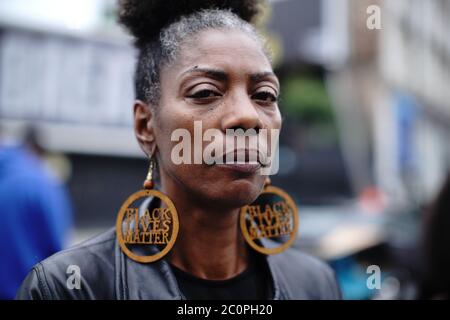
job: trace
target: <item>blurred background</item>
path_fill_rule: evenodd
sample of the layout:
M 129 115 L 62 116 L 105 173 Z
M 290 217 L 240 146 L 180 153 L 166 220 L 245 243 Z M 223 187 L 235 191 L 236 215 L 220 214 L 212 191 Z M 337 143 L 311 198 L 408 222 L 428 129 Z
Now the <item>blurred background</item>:
M 444 187 L 450 167 L 450 0 L 420 0 L 272 0 L 265 7 L 257 25 L 273 49 L 275 69 L 281 81 L 282 92 L 280 106 L 284 118 L 280 152 L 280 172 L 271 180 L 294 197 L 299 207 L 300 225 L 297 246 L 327 261 L 334 268 L 345 299 L 389 299 L 448 298 L 450 258 L 449 186 Z M 30 267 L 52 253 L 112 227 L 121 203 L 140 187 L 147 170 L 147 163 L 135 140 L 132 125 L 134 51 L 127 36 L 115 22 L 116 1 L 110 0 L 0 0 L 0 239 L 2 243 L 0 258 L 0 299 L 10 299 Z

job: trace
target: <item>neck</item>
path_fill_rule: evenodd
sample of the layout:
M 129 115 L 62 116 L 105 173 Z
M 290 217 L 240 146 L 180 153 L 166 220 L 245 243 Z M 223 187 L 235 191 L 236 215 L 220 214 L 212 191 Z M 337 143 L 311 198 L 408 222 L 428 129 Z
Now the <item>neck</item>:
M 215 206 L 210 203 L 206 204 L 201 201 L 193 201 L 191 196 L 179 188 L 171 188 L 170 184 L 164 183 L 163 190 L 173 201 L 178 213 L 180 224 L 178 236 L 174 246 L 168 255 L 169 262 L 180 269 L 203 279 L 220 280 L 231 278 L 245 270 L 248 264 L 247 247 L 239 227 L 239 208 L 224 208 L 219 205 Z

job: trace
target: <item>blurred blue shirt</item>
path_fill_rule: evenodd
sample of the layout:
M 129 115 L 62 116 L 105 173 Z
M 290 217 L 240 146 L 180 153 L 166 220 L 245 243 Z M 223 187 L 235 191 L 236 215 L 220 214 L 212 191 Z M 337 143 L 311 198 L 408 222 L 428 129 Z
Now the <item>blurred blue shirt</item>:
M 72 224 L 72 215 L 70 203 L 64 187 L 49 172 L 39 158 L 22 146 L 4 146 L 0 145 L 0 299 L 13 299 L 19 286 L 33 265 L 52 254 L 62 249 Z

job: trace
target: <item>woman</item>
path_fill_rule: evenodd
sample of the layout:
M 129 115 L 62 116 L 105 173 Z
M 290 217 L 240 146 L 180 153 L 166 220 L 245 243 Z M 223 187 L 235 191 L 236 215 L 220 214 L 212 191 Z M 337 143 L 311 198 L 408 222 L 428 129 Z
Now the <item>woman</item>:
M 337 285 L 330 269 L 323 263 L 291 248 L 278 254 L 266 256 L 249 247 L 239 229 L 239 210 L 252 203 L 260 195 L 267 177 L 258 173 L 262 163 L 258 152 L 257 163 L 180 164 L 173 160 L 173 151 L 177 142 L 171 140 L 173 132 L 180 128 L 195 136 L 195 123 L 201 122 L 202 130 L 217 129 L 221 135 L 214 142 L 222 146 L 229 142 L 225 133 L 230 129 L 278 130 L 281 126 L 281 118 L 277 103 L 279 85 L 262 42 L 249 22 L 257 12 L 258 1 L 120 1 L 120 20 L 134 35 L 139 53 L 135 77 L 136 99 L 134 106 L 134 128 L 137 139 L 143 151 L 158 164 L 159 188 L 163 195 L 162 201 L 151 200 L 147 225 L 164 201 L 166 210 L 174 210 L 180 224 L 171 224 L 171 235 L 177 239 L 161 251 L 155 248 L 170 241 L 155 242 L 146 247 L 155 249 L 159 257 L 149 255 L 147 260 L 135 250 L 139 243 L 162 240 L 140 238 L 124 229 L 139 226 L 143 216 L 132 216 L 129 200 L 120 211 L 117 228 L 75 247 L 59 253 L 38 264 L 26 278 L 18 294 L 20 299 L 336 299 L 340 297 Z M 146 187 L 151 189 L 153 182 L 147 181 Z M 238 153 L 235 149 L 232 153 L 233 160 Z M 249 150 L 245 150 L 245 157 L 249 158 Z

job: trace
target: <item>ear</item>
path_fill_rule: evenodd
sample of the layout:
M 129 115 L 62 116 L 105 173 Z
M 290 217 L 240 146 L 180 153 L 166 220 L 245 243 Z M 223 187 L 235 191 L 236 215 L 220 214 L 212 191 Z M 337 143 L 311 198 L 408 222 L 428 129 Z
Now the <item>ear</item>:
M 154 121 L 155 117 L 153 108 L 148 105 L 140 100 L 136 100 L 134 104 L 134 127 L 135 135 L 138 141 L 141 148 L 148 156 L 153 155 L 156 148 L 156 142 L 154 132 Z

